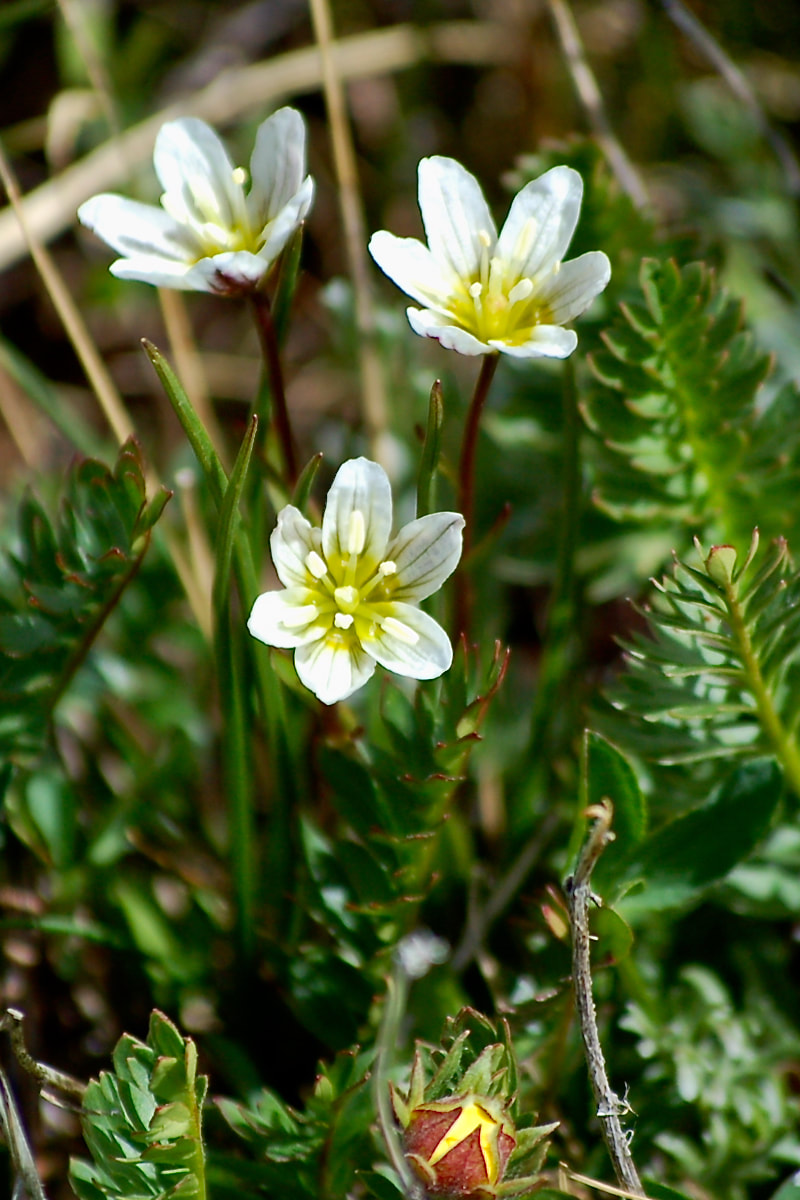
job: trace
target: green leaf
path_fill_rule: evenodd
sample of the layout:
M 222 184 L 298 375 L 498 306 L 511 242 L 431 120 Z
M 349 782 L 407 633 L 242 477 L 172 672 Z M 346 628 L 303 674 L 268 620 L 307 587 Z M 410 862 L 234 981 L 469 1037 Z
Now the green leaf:
M 622 876 L 630 884 L 642 880 L 644 889 L 627 896 L 619 904 L 623 916 L 633 924 L 648 913 L 679 907 L 692 902 L 710 885 L 720 880 L 748 855 L 768 830 L 782 791 L 780 771 L 772 760 L 758 760 L 742 765 L 715 793 L 705 805 L 689 812 L 657 830 L 642 842 Z
M 152 526 L 170 495 L 162 491 L 148 502 L 143 465 L 138 445 L 131 441 L 122 446 L 112 468 L 97 460 L 77 459 L 65 479 L 60 507 L 52 518 L 30 493 L 23 497 L 18 510 L 18 537 L 14 554 L 7 554 L 0 579 L 0 752 L 22 764 L 42 752 L 53 711 L 142 561 Z
M 600 507 L 616 520 L 656 522 L 674 527 L 690 523 L 708 532 L 716 540 L 738 544 L 748 536 L 754 510 L 767 536 L 793 533 L 797 521 L 796 480 L 800 462 L 800 424 L 797 420 L 797 390 L 791 387 L 765 408 L 757 393 L 770 370 L 770 356 L 760 350 L 743 326 L 741 305 L 718 286 L 711 270 L 699 262 L 679 268 L 672 262 L 643 261 L 640 274 L 642 300 L 623 306 L 621 315 L 604 335 L 605 347 L 592 361 L 599 386 L 583 400 L 583 415 L 604 446 L 599 456 L 595 498 Z
M 587 731 L 585 737 L 586 772 L 587 778 L 585 792 L 588 805 L 599 805 L 606 797 L 612 801 L 614 812 L 612 828 L 616 838 L 605 850 L 595 869 L 593 883 L 607 901 L 613 901 L 624 864 L 645 835 L 647 823 L 647 809 L 645 800 L 632 767 L 621 751 L 598 733 Z
M 795 1172 L 792 1176 L 787 1179 L 772 1196 L 770 1200 L 800 1200 L 800 1172 Z
M 207 1086 L 207 1077 L 196 1075 L 197 1055 L 193 1041 L 185 1038 L 165 1015 L 156 1011 L 152 1014 L 146 1043 L 124 1034 L 114 1052 L 114 1070 L 90 1082 L 84 1099 L 82 1121 L 84 1136 L 94 1161 L 72 1160 L 69 1179 L 80 1200 L 132 1200 L 136 1197 L 164 1198 L 174 1195 L 205 1200 L 206 1189 L 201 1117 Z
M 418 475 L 416 516 L 420 517 L 431 513 L 435 501 L 435 485 L 440 453 L 440 444 L 444 413 L 441 382 L 437 379 L 431 388 L 426 432 Z

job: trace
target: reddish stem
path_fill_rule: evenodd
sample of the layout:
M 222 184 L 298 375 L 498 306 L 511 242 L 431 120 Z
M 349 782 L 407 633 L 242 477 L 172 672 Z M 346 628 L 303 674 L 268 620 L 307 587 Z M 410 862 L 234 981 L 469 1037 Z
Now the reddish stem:
M 286 482 L 290 490 L 294 489 L 299 472 L 287 405 L 278 343 L 269 299 L 263 292 L 253 291 L 251 298 L 268 377 L 272 402 L 272 413 L 275 430 L 280 444 L 286 473 Z

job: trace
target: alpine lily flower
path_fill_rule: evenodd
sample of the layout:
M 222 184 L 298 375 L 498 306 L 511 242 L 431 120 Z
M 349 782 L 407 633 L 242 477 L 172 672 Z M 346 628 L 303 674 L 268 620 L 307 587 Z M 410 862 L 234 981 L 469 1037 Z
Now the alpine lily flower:
M 300 113 L 286 106 L 265 120 L 259 127 L 249 169 L 250 190 L 244 191 L 249 172 L 233 165 L 218 135 L 202 120 L 186 117 L 163 125 L 154 147 L 154 168 L 163 189 L 160 208 L 110 193 L 89 198 L 78 210 L 79 219 L 122 256 L 109 267 L 113 275 L 163 287 L 230 294 L 256 289 L 310 208 L 313 197 L 313 179 L 305 173 L 305 127 Z
M 295 649 L 294 665 L 302 683 L 327 705 L 350 696 L 372 676 L 377 663 L 403 676 L 421 679 L 436 678 L 452 665 L 452 646 L 443 628 L 415 605 L 438 589 L 455 569 L 461 554 L 463 518 L 454 512 L 434 513 L 409 522 L 391 539 L 392 503 L 390 484 L 382 467 L 362 457 L 346 462 L 338 471 L 327 497 L 321 529 L 313 525 L 291 504 L 281 511 L 270 541 L 273 563 L 284 589 L 265 592 L 255 600 L 248 622 L 249 633 L 271 646 Z
M 499 235 L 478 182 L 461 164 L 450 158 L 436 156 L 420 160 L 418 199 L 429 246 L 411 238 L 399 238 L 384 230 L 373 234 L 369 248 L 374 260 L 399 287 L 424 307 L 406 309 L 413 330 L 465 355 L 484 355 L 499 351 L 518 358 L 570 356 L 577 344 L 577 335 L 564 325 L 585 310 L 610 279 L 610 263 L 603 251 L 588 252 L 569 262 L 562 262 L 578 221 L 583 189 L 581 176 L 568 166 L 557 166 L 524 186 L 513 201 L 505 223 Z

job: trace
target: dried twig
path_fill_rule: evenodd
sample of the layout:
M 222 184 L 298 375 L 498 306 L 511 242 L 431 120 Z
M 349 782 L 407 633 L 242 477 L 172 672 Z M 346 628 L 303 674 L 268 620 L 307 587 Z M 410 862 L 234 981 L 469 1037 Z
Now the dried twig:
M 637 208 L 646 208 L 650 202 L 644 185 L 631 161 L 613 131 L 605 110 L 601 93 L 587 60 L 574 17 L 566 0 L 547 0 L 552 19 L 578 96 L 585 110 L 591 130 L 621 186 L 630 197 Z
M 610 828 L 614 808 L 608 800 L 601 805 L 593 806 L 587 813 L 596 819 L 580 854 L 574 875 L 566 883 L 573 942 L 573 986 L 590 1079 L 604 1138 L 620 1187 L 633 1196 L 645 1196 L 630 1150 L 629 1136 L 623 1128 L 619 1118 L 631 1109 L 625 1098 L 620 1098 L 611 1088 L 598 1032 L 591 977 L 589 911 L 591 902 L 600 903 L 590 889 L 591 874 L 606 845 L 615 837 Z

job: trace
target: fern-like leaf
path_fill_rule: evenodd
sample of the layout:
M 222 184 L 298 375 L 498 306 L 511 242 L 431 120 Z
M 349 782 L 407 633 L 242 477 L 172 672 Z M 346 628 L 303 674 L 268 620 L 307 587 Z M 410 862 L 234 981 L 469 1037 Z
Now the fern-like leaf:
M 786 540 L 777 540 L 764 557 L 758 570 L 751 569 L 759 540 L 756 532 L 746 559 L 737 567 L 735 548 L 715 545 L 697 568 L 676 561 L 673 576 L 657 584 L 653 604 L 639 610 L 647 625 L 647 632 L 634 634 L 624 645 L 627 668 L 608 695 L 615 712 L 599 721 L 618 744 L 661 764 L 694 763 L 710 759 L 772 755 L 778 761 L 792 790 L 800 796 L 800 753 L 797 742 L 800 708 L 800 575 L 792 565 Z
M 787 504 L 800 472 L 800 427 L 796 389 L 787 387 L 761 414 L 756 405 L 757 392 L 770 371 L 770 357 L 759 350 L 743 323 L 741 305 L 718 286 L 710 269 L 698 262 L 679 268 L 673 263 L 644 260 L 641 270 L 642 301 L 623 307 L 620 318 L 603 334 L 606 350 L 595 357 L 593 366 L 599 384 L 583 403 L 584 419 L 605 444 L 604 461 L 600 463 L 595 496 L 601 508 L 618 520 L 694 526 L 713 538 L 738 542 L 747 537 L 755 514 L 768 536 L 791 535 L 797 505 Z
M 142 461 L 138 447 L 131 441 L 122 446 L 113 469 L 94 459 L 77 460 L 69 472 L 58 514 L 53 521 L 32 493 L 25 496 L 18 511 L 18 537 L 14 551 L 6 556 L 0 608 L 0 752 L 17 760 L 40 752 L 52 711 L 128 582 L 133 578 L 147 547 L 150 533 L 170 494 L 162 491 L 148 503 Z
M 118 1043 L 113 1054 L 114 1069 L 90 1083 L 83 1102 L 83 1134 L 94 1161 L 72 1160 L 69 1177 L 79 1200 L 163 1200 L 205 1200 L 206 1188 L 204 1154 L 201 1129 L 201 1112 L 207 1089 L 207 1077 L 197 1074 L 197 1051 L 191 1039 L 184 1039 L 171 1021 L 158 1011 L 153 1011 L 146 1043 L 125 1034 Z

